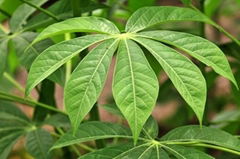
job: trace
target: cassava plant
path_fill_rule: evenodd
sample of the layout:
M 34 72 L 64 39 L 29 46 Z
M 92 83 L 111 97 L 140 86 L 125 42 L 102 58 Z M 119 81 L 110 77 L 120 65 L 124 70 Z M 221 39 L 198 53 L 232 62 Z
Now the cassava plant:
M 182 0 L 186 7 L 166 6 L 157 6 L 143 7 L 154 3 L 154 0 L 136 7 L 137 1 L 130 0 L 126 5 L 124 1 L 108 1 L 105 5 L 99 1 L 90 1 L 72 0 L 71 4 L 66 0 L 55 1 L 39 0 L 20 0 L 20 4 L 9 17 L 9 28 L 4 28 L 0 36 L 0 75 L 16 86 L 21 91 L 25 93 L 25 97 L 20 97 L 1 91 L 0 96 L 0 159 L 7 158 L 13 146 L 21 136 L 25 136 L 25 147 L 31 156 L 37 159 L 60 158 L 103 159 L 121 159 L 125 158 L 138 159 L 213 159 L 212 153 L 208 153 L 208 148 L 222 151 L 235 157 L 240 157 L 240 140 L 235 135 L 210 125 L 204 117 L 205 108 L 210 78 L 205 69 L 205 65 L 209 67 L 212 74 L 216 73 L 232 82 L 236 95 L 238 91 L 238 82 L 235 78 L 227 58 L 222 51 L 229 46 L 224 45 L 220 46 L 204 38 L 204 34 L 198 35 L 187 32 L 161 29 L 166 23 L 181 22 L 190 22 L 199 23 L 201 28 L 206 24 L 213 26 L 232 40 L 231 46 L 240 47 L 240 42 L 210 18 L 213 11 L 206 4 L 207 14 L 203 11 L 204 1 L 200 1 L 200 9 L 193 5 L 191 1 Z M 156 104 L 160 98 L 161 84 L 159 84 L 159 73 L 164 71 L 182 98 L 195 114 L 199 125 L 183 125 L 173 129 L 163 135 L 158 123 L 151 115 Z M 127 120 L 127 124 L 102 122 L 99 118 L 98 109 L 98 100 L 106 82 L 112 59 L 116 59 L 112 82 L 112 92 L 114 104 L 105 106 L 104 108 L 119 117 L 121 121 Z M 11 51 L 18 55 L 14 58 L 28 71 L 26 89 L 18 84 L 9 74 L 9 68 L 7 56 Z M 124 28 L 121 22 L 114 20 L 114 12 L 122 7 L 134 11 L 128 19 Z M 64 109 L 56 108 L 55 91 L 55 84 L 58 84 L 64 88 Z M 17 107 L 5 101 L 16 102 L 34 107 L 33 117 L 28 117 Z M 39 96 L 38 102 L 32 97 L 31 92 L 35 87 Z M 96 9 L 102 9 L 101 14 L 92 12 Z M 49 130 L 45 129 L 44 125 L 49 125 L 53 128 Z M 50 6 L 40 7 L 48 1 Z M 212 121 L 213 125 L 220 120 Z M 239 119 L 239 112 L 237 117 L 233 119 Z M 226 122 L 227 118 L 220 121 Z M 171 96 L 170 93 L 163 96 Z M 232 57 L 237 58 L 234 54 Z

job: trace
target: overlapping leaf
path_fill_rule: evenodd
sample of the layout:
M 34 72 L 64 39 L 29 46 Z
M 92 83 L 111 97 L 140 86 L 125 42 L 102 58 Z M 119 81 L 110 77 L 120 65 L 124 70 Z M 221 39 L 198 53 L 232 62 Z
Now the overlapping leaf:
M 117 48 L 118 44 L 118 40 L 114 39 L 110 39 L 105 41 L 100 44 L 89 53 L 80 63 L 74 71 L 71 76 L 65 88 L 65 106 L 68 113 L 74 129 L 76 130 L 80 123 L 91 109 L 94 104 L 97 100 L 103 88 L 107 75 L 108 71 L 113 55 Z
M 0 78 L 1 78 L 4 72 L 6 67 L 6 63 L 8 51 L 8 42 L 9 40 L 7 39 L 5 40 L 0 40 L 0 65 L 1 63 L 0 70 Z
M 131 134 L 128 128 L 122 126 L 117 124 L 101 122 L 99 121 L 90 121 L 92 122 L 87 122 L 80 125 L 74 136 L 72 130 L 63 135 L 54 145 L 52 148 L 52 149 L 59 148 L 70 145 L 83 142 L 95 140 L 99 139 L 114 138 L 131 138 Z
M 27 81 L 26 94 L 29 94 L 31 90 L 32 89 L 44 79 L 54 72 L 55 71 L 65 63 L 80 52 L 92 45 L 105 39 L 109 38 L 108 36 L 104 35 L 90 35 L 86 36 L 77 38 L 67 41 L 62 42 L 52 46 L 47 49 L 36 58 L 31 67 Z
M 127 120 L 132 130 L 135 141 L 139 135 L 144 124 L 150 115 L 155 104 L 156 99 L 158 94 L 158 81 L 156 77 L 154 72 L 148 63 L 142 51 L 138 45 L 134 41 L 124 39 L 120 43 L 118 52 L 116 65 L 113 83 L 113 95 L 117 105 Z
M 48 27 L 42 31 L 39 35 L 34 41 L 33 43 L 35 43 L 39 41 L 55 35 L 71 32 L 94 32 L 108 34 L 117 34 L 120 32 L 119 31 L 115 25 L 111 22 L 103 18 L 97 17 L 77 17 L 79 18 L 74 18 L 66 20 L 62 22 L 56 23 Z
M 200 122 L 201 122 L 205 106 L 206 96 L 206 83 L 202 74 L 200 70 L 188 59 L 184 56 L 180 54 L 176 51 L 158 42 L 151 40 L 143 38 L 133 38 L 142 45 L 152 53 L 153 55 L 159 62 L 173 83 L 176 88 L 185 100 L 192 108 L 196 114 Z
M 145 37 L 160 41 L 174 46 L 184 51 L 197 59 L 207 65 L 213 68 L 215 70 L 214 71 L 230 80 L 237 86 L 236 82 L 233 75 L 229 64 L 224 54 L 216 45 L 209 41 L 200 37 L 192 35 L 192 34 L 185 33 L 172 31 L 168 31 L 162 30 L 164 31 L 153 31 L 143 32 L 139 34 Z

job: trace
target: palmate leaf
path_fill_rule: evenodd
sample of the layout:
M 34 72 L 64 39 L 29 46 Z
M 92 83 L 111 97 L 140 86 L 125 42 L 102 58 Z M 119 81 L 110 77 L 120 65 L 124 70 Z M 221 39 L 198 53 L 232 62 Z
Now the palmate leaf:
M 13 32 L 19 31 L 23 26 L 25 23 L 26 25 L 26 21 L 29 16 L 36 11 L 36 9 L 32 7 L 27 4 L 23 4 L 19 6 L 14 12 L 10 20 L 10 30 Z M 36 6 L 40 6 L 46 2 L 48 1 L 46 0 L 31 0 L 30 2 L 36 5 Z
M 206 83 L 204 78 L 201 72 L 190 60 L 173 49 L 172 49 L 167 46 L 155 41 L 143 38 L 133 38 L 142 45 L 153 54 L 153 55 L 159 62 L 163 68 L 165 72 L 166 72 L 176 88 L 185 100 L 192 108 L 196 114 L 201 124 L 202 117 L 204 112 L 206 97 Z
M 215 72 L 225 77 L 231 81 L 237 86 L 237 84 L 232 73 L 230 66 L 224 54 L 216 45 L 209 41 L 198 36 L 197 36 L 190 34 L 181 32 L 169 31 L 162 30 L 160 31 L 150 31 L 139 33 L 138 35 L 148 38 L 160 41 L 176 47 L 184 51 L 200 61 L 209 66 L 213 68 Z
M 51 134 L 45 130 L 41 128 L 38 128 L 34 130 L 29 132 L 26 137 L 26 148 L 29 153 L 36 159 L 49 159 L 51 158 L 51 154 L 49 151 L 50 148 L 53 144 L 53 140 Z
M 177 141 L 186 142 L 191 141 L 201 143 L 205 143 L 227 148 L 233 150 L 240 152 L 240 140 L 237 138 L 228 133 L 221 130 L 215 128 L 205 127 L 205 126 L 201 128 L 199 126 L 195 126 L 189 125 L 191 126 L 185 126 L 174 129 L 161 138 L 161 141 L 170 141 L 179 142 Z
M 28 77 L 26 89 L 26 94 L 28 95 L 33 88 L 43 80 L 55 71 L 65 63 L 73 57 L 85 49 L 94 44 L 109 38 L 111 38 L 105 35 L 87 35 L 89 36 L 85 36 L 66 41 L 57 44 L 50 47 L 43 52 L 36 58 L 31 67 Z
M 115 138 L 132 138 L 131 133 L 129 129 L 123 126 L 116 124 L 112 123 L 108 123 L 97 121 L 90 121 L 92 122 L 88 122 L 81 124 L 80 125 L 75 134 L 74 136 L 73 134 L 73 130 L 71 130 L 65 134 L 56 142 L 52 148 L 53 149 L 59 148 L 78 143 L 100 139 Z
M 127 120 L 133 133 L 135 143 L 141 131 L 144 124 L 150 115 L 155 105 L 158 93 L 158 81 L 154 72 L 148 63 L 142 51 L 138 45 L 134 42 L 130 40 L 124 39 L 120 42 L 117 58 L 116 65 L 113 82 L 113 95 L 117 105 Z
M 7 102 L 0 101 L 0 121 L 1 119 L 0 126 L 0 158 L 2 159 L 6 159 L 8 156 L 12 148 L 18 139 L 20 137 L 26 133 L 26 129 L 30 126 L 29 121 L 29 120 L 23 112 L 21 111 L 15 106 Z
M 49 26 L 41 32 L 37 38 L 35 39 L 33 43 L 35 43 L 39 41 L 55 35 L 72 32 L 94 32 L 108 34 L 116 34 L 120 33 L 117 27 L 111 22 L 103 18 L 97 17 L 77 17 L 79 18 L 74 18 L 66 20 L 62 22 L 56 23 L 50 26 Z
M 68 113 L 74 129 L 76 131 L 80 123 L 91 109 L 94 104 L 97 100 L 103 88 L 107 75 L 108 71 L 113 55 L 117 48 L 118 44 L 118 39 L 110 39 L 103 42 L 91 51 L 80 63 L 74 71 L 71 76 L 65 88 L 65 106 Z

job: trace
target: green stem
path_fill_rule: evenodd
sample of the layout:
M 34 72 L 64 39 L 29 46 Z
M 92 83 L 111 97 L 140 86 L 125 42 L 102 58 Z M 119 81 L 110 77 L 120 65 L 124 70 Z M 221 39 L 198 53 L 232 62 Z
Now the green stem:
M 90 151 L 88 152 L 92 152 L 96 151 L 96 150 L 84 144 L 77 144 L 78 146 L 84 149 Z
M 11 15 L 7 12 L 4 10 L 0 8 L 0 12 L 7 17 L 11 17 Z
M 69 79 L 71 74 L 72 68 L 72 63 L 71 58 L 68 62 L 67 60 L 66 67 L 66 83 Z M 69 33 L 65 33 L 65 40 L 70 40 L 71 38 L 71 34 Z
M 0 28 L 4 33 L 8 34 L 9 30 L 6 29 L 8 28 L 5 28 L 0 22 Z
M 25 89 L 14 79 L 11 75 L 6 72 L 4 72 L 3 76 L 11 83 L 20 91 L 23 93 L 25 93 Z
M 1 100 L 5 100 L 9 101 L 16 102 L 27 105 L 27 106 L 34 107 L 38 106 L 52 111 L 64 114 L 65 115 L 67 115 L 67 113 L 60 110 L 56 108 L 55 108 L 52 106 L 38 102 L 30 99 L 24 98 L 17 96 L 16 96 L 6 93 L 0 91 L 0 98 Z
M 25 3 L 34 8 L 42 12 L 47 15 L 53 19 L 57 21 L 60 21 L 60 19 L 52 13 L 47 10 L 37 6 L 26 0 L 19 0 L 22 1 L 24 3 Z

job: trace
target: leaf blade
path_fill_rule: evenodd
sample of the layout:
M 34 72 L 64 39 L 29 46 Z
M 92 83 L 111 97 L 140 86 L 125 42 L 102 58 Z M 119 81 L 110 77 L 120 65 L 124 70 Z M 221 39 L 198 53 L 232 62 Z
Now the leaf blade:
M 135 142 L 136 142 L 140 132 L 144 124 L 150 115 L 156 101 L 157 96 L 158 92 L 158 81 L 152 69 L 148 63 L 142 51 L 136 43 L 130 40 L 125 39 L 120 42 L 119 49 L 117 55 L 117 59 L 114 76 L 113 83 L 113 95 L 117 105 L 127 120 L 132 130 Z
M 110 39 L 103 42 L 94 48 L 80 63 L 74 71 L 71 76 L 65 88 L 64 93 L 65 105 L 74 129 L 75 131 L 80 123 L 91 109 L 94 104 L 97 100 L 103 88 L 107 75 L 108 69 L 110 65 L 112 57 L 116 49 L 119 41 L 114 39 Z
M 33 43 L 35 43 L 39 41 L 55 35 L 61 34 L 69 32 L 94 32 L 106 34 L 117 34 L 120 32 L 119 31 L 115 25 L 111 22 L 103 18 L 97 17 L 76 17 L 78 18 L 73 18 L 66 20 L 62 22 L 56 23 L 50 26 L 49 26 L 41 32 L 37 38 L 35 39 Z
M 142 45 L 148 50 L 152 53 L 152 55 L 156 58 L 167 74 L 178 91 L 185 100 L 193 110 L 196 114 L 200 122 L 201 123 L 204 111 L 206 98 L 206 83 L 204 78 L 201 72 L 190 60 L 173 49 L 170 48 L 158 42 L 151 40 L 143 38 L 133 38 Z

